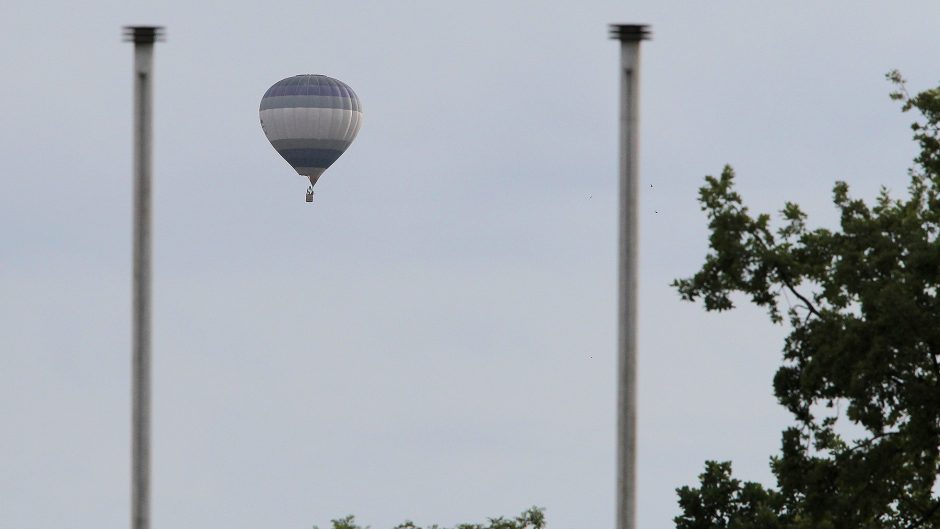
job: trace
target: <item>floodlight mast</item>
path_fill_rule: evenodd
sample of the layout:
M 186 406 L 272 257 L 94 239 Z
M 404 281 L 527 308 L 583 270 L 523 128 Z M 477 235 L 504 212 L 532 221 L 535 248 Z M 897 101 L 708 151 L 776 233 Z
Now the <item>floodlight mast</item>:
M 636 529 L 636 494 L 637 354 L 637 332 L 638 176 L 638 98 L 640 55 L 640 41 L 650 39 L 649 25 L 620 25 L 610 25 L 610 36 L 621 43 L 620 71 L 619 166 L 619 199 L 618 357 L 617 460 L 616 529 Z
M 133 266 L 132 364 L 132 489 L 131 529 L 150 529 L 150 488 L 151 334 L 151 218 L 152 130 L 152 79 L 154 42 L 163 39 L 163 28 L 154 26 L 129 26 L 124 28 L 124 40 L 134 42 L 134 116 L 133 153 L 134 193 Z

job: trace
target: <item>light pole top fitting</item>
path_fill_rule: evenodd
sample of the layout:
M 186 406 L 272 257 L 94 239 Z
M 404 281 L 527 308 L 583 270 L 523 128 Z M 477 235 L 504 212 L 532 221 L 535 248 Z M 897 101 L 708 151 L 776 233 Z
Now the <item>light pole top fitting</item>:
M 137 44 L 152 44 L 157 41 L 164 41 L 164 27 L 160 26 L 124 26 L 123 41 L 131 41 Z
M 649 29 L 649 25 L 641 24 L 610 24 L 610 38 L 621 41 L 636 42 L 651 39 L 651 34 Z

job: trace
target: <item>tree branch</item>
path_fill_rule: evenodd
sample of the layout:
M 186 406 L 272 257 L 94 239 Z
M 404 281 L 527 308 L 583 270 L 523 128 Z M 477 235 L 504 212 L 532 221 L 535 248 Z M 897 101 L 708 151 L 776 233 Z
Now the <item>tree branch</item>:
M 778 276 L 790 292 L 803 302 L 806 308 L 814 315 L 821 318 L 821 315 L 812 303 L 804 296 L 797 291 L 786 273 L 779 266 L 775 266 L 775 270 Z M 752 226 L 751 235 L 758 244 L 766 251 L 770 251 L 767 245 L 757 232 L 757 228 Z M 772 235 L 768 234 L 768 236 L 772 238 Z
M 788 289 L 792 293 L 803 302 L 806 307 L 810 312 L 816 316 L 821 318 L 821 314 L 808 299 L 797 291 L 782 271 L 778 269 L 777 271 L 780 277 L 781 281 L 785 284 Z

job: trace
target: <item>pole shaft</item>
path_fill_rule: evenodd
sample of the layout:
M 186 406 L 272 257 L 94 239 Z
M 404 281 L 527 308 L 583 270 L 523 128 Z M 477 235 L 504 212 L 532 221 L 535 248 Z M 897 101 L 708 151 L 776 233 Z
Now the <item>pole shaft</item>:
M 618 529 L 636 529 L 636 436 L 637 408 L 636 397 L 637 329 L 638 177 L 638 93 L 639 41 L 623 40 L 621 45 L 620 93 L 619 230 L 618 377 L 617 464 L 617 508 L 616 523 Z
M 150 529 L 150 462 L 151 360 L 151 216 L 152 128 L 152 83 L 153 43 L 136 42 L 134 68 L 134 196 L 133 271 L 133 345 L 132 378 L 133 391 L 132 434 L 132 529 Z

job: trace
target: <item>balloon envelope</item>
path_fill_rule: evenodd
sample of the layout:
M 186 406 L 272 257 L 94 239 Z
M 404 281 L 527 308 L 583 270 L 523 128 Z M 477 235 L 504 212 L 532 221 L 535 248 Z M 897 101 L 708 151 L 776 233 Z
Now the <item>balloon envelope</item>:
M 352 142 L 359 130 L 362 118 L 360 100 L 350 87 L 341 81 L 322 75 L 298 75 L 280 81 L 271 86 L 263 96 L 260 106 L 260 118 L 263 131 L 277 152 L 300 174 L 308 177 L 312 186 L 324 171 L 338 159 Z

